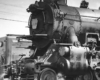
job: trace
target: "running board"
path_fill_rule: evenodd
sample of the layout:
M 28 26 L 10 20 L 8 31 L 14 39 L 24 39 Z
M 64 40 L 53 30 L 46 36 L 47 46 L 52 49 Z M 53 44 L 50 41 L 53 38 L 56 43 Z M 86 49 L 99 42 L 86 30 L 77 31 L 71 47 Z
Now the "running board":
M 16 38 L 21 38 L 31 40 L 37 38 L 44 38 L 49 36 L 46 34 L 34 34 L 32 35 L 24 35 Z

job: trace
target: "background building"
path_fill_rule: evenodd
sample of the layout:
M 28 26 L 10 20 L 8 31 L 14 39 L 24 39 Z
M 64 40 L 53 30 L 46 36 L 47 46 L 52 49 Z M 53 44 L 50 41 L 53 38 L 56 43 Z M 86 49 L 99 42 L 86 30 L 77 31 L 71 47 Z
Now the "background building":
M 25 54 L 24 58 L 25 57 L 29 57 L 29 53 L 30 49 L 26 47 L 28 47 L 31 46 L 32 42 L 27 40 L 21 39 L 20 40 L 15 37 L 17 36 L 8 36 L 0 38 L 0 77 L 2 77 L 3 67 L 4 65 L 8 65 L 11 61 L 17 60 L 22 56 L 18 56 L 21 54 Z

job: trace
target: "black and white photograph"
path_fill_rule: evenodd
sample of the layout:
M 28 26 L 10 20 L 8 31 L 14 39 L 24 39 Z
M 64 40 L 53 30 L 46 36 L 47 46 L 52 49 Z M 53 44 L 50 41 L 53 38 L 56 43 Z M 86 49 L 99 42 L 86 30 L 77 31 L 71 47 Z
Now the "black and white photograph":
M 100 80 L 100 0 L 0 0 L 0 80 Z

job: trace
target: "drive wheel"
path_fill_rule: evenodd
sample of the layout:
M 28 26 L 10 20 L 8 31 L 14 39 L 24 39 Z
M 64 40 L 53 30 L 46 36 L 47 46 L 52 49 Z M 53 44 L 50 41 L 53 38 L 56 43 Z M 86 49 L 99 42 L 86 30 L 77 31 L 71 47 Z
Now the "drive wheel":
M 93 80 L 93 75 L 91 71 L 87 72 L 87 73 L 83 75 L 83 80 Z
M 41 72 L 39 80 L 58 80 L 56 78 L 56 74 L 54 70 L 47 68 L 45 69 Z
M 84 74 L 85 75 L 80 75 L 75 78 L 74 80 L 93 80 L 93 73 L 90 71 Z
M 11 76 L 7 79 L 10 80 L 15 80 L 14 77 L 15 76 Z M 6 79 L 5 78 L 5 80 L 6 80 Z

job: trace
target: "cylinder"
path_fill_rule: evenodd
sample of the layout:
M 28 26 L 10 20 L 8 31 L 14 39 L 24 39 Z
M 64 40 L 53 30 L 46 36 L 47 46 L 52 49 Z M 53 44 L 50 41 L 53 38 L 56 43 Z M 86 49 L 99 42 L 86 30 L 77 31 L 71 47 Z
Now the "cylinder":
M 69 57 L 65 57 L 65 61 L 66 61 L 64 68 L 64 70 L 67 75 L 79 75 L 85 73 L 87 70 L 89 65 L 88 64 L 87 57 L 86 59 L 86 54 L 88 54 L 88 51 L 89 49 L 85 47 L 79 47 L 71 46 L 70 49 L 69 53 L 70 51 L 70 57 L 68 58 Z

